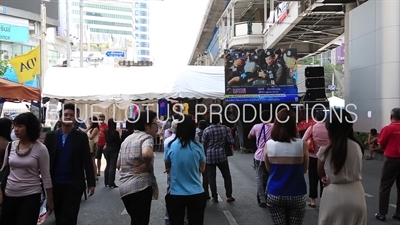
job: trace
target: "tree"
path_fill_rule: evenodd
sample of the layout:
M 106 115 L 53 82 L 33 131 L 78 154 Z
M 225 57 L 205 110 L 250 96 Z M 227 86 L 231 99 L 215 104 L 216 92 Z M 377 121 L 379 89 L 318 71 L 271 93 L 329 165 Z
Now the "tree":
M 0 58 L 0 77 L 4 76 L 4 75 L 7 71 L 9 67 L 8 62 L 7 60 L 1 60 Z

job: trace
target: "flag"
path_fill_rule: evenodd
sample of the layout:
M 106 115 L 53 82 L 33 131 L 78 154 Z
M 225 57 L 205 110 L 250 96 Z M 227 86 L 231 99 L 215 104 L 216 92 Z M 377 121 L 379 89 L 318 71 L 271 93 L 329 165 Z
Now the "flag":
M 37 47 L 31 51 L 25 54 L 17 56 L 9 60 L 10 63 L 14 69 L 15 72 L 19 83 L 23 83 L 34 79 L 36 75 L 40 75 L 40 69 L 41 65 L 40 60 L 40 48 L 39 46 Z

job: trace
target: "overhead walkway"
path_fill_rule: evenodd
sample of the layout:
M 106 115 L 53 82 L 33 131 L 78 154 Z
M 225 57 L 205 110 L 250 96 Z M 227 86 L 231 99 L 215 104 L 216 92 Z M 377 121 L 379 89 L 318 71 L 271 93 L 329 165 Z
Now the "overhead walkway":
M 213 36 L 215 32 L 215 28 L 216 24 L 220 18 L 230 0 L 210 0 L 204 16 L 196 42 L 190 58 L 188 64 L 190 65 L 194 65 L 196 61 L 198 55 L 203 54 L 206 50 L 206 48 Z
M 271 25 L 265 34 L 264 43 L 264 48 L 296 48 L 298 57 L 302 58 L 318 54 L 322 52 L 336 48 L 343 43 L 342 36 L 344 33 L 344 23 L 345 13 L 343 3 L 346 0 L 312 1 L 302 0 L 304 1 L 286 2 L 287 5 L 281 8 L 280 14 L 273 25 Z

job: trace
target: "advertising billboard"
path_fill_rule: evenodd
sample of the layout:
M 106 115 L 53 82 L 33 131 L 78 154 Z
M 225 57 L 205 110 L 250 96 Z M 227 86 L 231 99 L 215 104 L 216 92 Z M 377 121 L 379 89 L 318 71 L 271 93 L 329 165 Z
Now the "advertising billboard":
M 297 49 L 254 49 L 250 50 L 225 50 L 225 98 L 227 102 L 234 103 L 286 103 L 298 101 L 298 94 L 297 81 L 298 77 L 297 64 Z
M 0 13 L 12 16 L 33 20 L 40 21 L 40 17 L 41 5 L 42 0 L 29 0 L 25 1 L 17 0 L 0 0 Z M 54 25 L 58 25 L 59 11 L 58 6 L 59 0 L 50 0 L 49 2 L 45 1 L 46 7 L 46 11 L 48 19 L 48 24 Z M 22 10 L 33 14 L 27 14 L 17 10 Z M 57 24 L 53 24 L 52 22 L 57 22 Z

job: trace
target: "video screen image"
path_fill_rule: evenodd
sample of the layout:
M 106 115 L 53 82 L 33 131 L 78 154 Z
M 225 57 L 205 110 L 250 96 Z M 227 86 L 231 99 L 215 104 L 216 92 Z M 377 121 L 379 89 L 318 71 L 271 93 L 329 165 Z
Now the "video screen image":
M 225 63 L 225 98 L 227 102 L 234 103 L 263 103 L 296 102 L 298 101 L 297 77 L 298 73 L 297 68 L 297 49 L 254 49 L 250 50 L 226 50 L 224 55 Z

